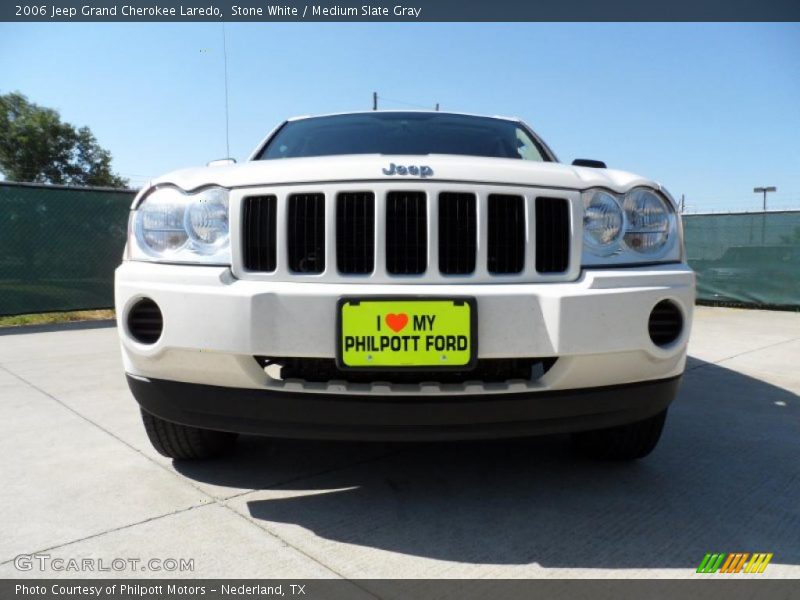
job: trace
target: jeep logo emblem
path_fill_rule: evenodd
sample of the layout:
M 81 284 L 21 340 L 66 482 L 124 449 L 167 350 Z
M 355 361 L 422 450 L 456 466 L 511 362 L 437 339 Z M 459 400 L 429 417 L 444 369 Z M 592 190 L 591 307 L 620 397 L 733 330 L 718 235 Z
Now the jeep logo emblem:
M 425 165 L 416 166 L 416 165 L 403 166 L 390 163 L 389 167 L 382 169 L 383 173 L 388 176 L 397 175 L 404 176 L 408 175 L 413 176 L 418 176 L 422 178 L 433 176 L 433 171 L 429 166 Z

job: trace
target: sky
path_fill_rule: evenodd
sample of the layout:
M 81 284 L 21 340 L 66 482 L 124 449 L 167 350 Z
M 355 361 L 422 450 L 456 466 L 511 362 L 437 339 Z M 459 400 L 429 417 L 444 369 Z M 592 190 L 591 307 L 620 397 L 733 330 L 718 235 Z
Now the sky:
M 379 92 L 379 108 L 431 108 L 438 102 L 443 110 L 518 116 L 531 125 L 565 163 L 577 158 L 591 158 L 659 181 L 678 198 L 684 194 L 688 210 L 754 210 L 762 203 L 752 187 L 774 185 L 779 189 L 768 201 L 775 208 L 800 207 L 800 24 L 448 24 L 230 23 L 225 26 L 227 44 L 230 155 L 243 161 L 271 128 L 289 116 L 371 108 L 373 90 Z M 0 93 L 20 91 L 37 104 L 57 109 L 66 121 L 91 128 L 101 145 L 112 151 L 114 169 L 137 186 L 175 168 L 200 165 L 226 155 L 223 31 L 222 23 L 4 23 L 0 25 Z

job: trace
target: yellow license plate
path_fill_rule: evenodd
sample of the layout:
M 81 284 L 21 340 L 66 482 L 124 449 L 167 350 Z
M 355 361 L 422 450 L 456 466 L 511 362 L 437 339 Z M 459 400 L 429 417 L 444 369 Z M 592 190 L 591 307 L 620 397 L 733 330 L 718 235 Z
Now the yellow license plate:
M 477 358 L 476 337 L 476 304 L 473 298 L 446 299 L 372 298 L 368 299 L 344 298 L 339 301 L 339 345 L 337 357 L 340 368 L 378 368 L 389 369 L 420 368 L 472 368 Z

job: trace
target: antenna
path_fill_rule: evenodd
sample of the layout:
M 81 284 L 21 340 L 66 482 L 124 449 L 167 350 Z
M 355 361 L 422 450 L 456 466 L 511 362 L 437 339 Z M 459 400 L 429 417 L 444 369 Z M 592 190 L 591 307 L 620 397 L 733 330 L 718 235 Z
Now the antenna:
M 377 92 L 373 92 L 373 111 L 376 111 L 378 106 L 378 96 Z
M 228 90 L 228 73 L 227 54 L 226 33 L 225 24 L 224 20 L 222 24 L 223 42 L 224 74 L 225 107 L 225 127 L 226 149 L 226 158 L 230 158 L 229 139 L 229 113 Z

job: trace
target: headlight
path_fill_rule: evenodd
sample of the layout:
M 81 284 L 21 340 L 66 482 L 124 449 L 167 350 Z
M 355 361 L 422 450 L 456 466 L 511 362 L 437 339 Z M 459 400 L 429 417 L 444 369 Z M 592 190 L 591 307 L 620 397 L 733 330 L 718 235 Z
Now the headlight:
M 644 188 L 637 188 L 626 194 L 623 205 L 627 222 L 624 237 L 625 245 L 634 251 L 646 254 L 654 254 L 664 247 L 669 239 L 670 231 L 670 211 L 665 201 L 651 190 Z
M 584 242 L 583 265 L 592 266 L 662 261 L 667 262 L 681 260 L 680 230 L 677 215 L 672 203 L 661 193 L 647 187 L 637 187 L 622 195 L 603 189 L 593 189 L 582 192 L 584 208 Z
M 229 235 L 228 212 L 228 191 L 221 188 L 213 188 L 196 196 L 186 209 L 185 228 L 189 237 L 199 249 L 212 251 L 222 245 L 228 243 Z
M 597 254 L 603 256 L 611 254 L 617 250 L 620 236 L 623 226 L 623 212 L 614 196 L 603 190 L 591 190 L 583 195 L 584 207 L 584 242 Z
M 171 186 L 164 186 L 151 191 L 132 212 L 128 246 L 128 257 L 135 260 L 147 260 L 182 263 L 230 264 L 229 226 L 228 215 L 228 190 L 217 187 L 207 188 L 196 193 L 189 194 Z

